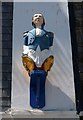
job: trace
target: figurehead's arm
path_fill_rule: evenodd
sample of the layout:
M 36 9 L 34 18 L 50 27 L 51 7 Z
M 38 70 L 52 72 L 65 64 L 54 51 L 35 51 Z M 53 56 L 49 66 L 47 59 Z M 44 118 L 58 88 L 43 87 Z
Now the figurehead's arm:
M 29 76 L 30 74 L 34 68 L 35 64 L 32 59 L 28 57 L 29 50 L 28 43 L 28 31 L 26 32 L 24 32 L 23 35 L 24 42 L 22 56 L 22 62 L 24 67 L 28 72 Z
M 50 32 L 47 33 L 49 37 L 49 47 L 53 46 L 54 33 Z
M 24 41 L 23 50 L 22 54 L 25 55 L 27 55 L 28 51 L 29 51 L 28 46 L 28 31 L 27 31 L 23 33 L 23 39 Z

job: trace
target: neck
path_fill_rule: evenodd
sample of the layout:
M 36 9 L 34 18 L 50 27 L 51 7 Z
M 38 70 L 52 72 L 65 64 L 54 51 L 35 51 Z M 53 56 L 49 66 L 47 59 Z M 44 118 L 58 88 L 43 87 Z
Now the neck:
M 39 29 L 43 28 L 40 26 L 36 26 L 36 28 L 41 28 Z

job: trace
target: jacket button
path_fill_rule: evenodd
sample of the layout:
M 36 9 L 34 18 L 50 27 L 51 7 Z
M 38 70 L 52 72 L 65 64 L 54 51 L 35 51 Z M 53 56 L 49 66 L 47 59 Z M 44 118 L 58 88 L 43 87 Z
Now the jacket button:
M 46 37 L 49 37 L 47 34 Z
M 34 38 L 30 38 L 30 42 L 31 44 L 34 40 Z

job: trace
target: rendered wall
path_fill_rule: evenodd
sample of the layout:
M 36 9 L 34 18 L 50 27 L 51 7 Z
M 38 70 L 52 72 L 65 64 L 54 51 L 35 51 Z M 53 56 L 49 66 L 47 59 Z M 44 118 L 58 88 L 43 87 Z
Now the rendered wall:
M 55 60 L 54 65 L 52 69 L 47 78 L 46 83 L 46 106 L 42 109 L 47 110 L 62 110 L 66 111 L 75 110 L 75 99 L 74 80 L 73 74 L 72 59 L 71 44 L 70 33 L 69 22 L 68 5 L 66 2 L 60 3 L 61 2 L 49 3 L 22 3 L 18 2 L 20 3 L 14 3 L 13 30 L 13 58 L 12 81 L 12 108 L 15 108 L 20 109 L 18 108 L 26 109 L 30 109 L 29 100 L 29 87 L 30 81 L 26 71 L 25 70 L 22 64 L 21 57 L 22 53 L 23 39 L 23 32 L 32 29 L 31 20 L 34 13 L 42 13 L 45 17 L 46 22 L 45 29 L 54 32 L 55 36 L 54 41 L 54 46 L 52 51 L 54 56 L 55 56 Z

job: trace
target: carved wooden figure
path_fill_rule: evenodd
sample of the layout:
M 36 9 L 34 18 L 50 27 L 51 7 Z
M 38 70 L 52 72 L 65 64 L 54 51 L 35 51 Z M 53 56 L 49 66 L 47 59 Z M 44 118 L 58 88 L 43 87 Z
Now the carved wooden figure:
M 35 14 L 34 16 L 33 14 L 32 20 L 32 24 L 34 28 L 34 29 L 31 30 L 24 33 L 23 37 L 24 41 L 22 57 L 22 61 L 25 68 L 27 70 L 30 77 L 30 104 L 32 108 L 43 108 L 45 105 L 45 85 L 46 77 L 52 66 L 54 62 L 54 57 L 51 52 L 51 49 L 53 45 L 53 38 L 54 36 L 52 32 L 49 32 L 44 29 L 45 21 L 44 16 L 41 14 Z

